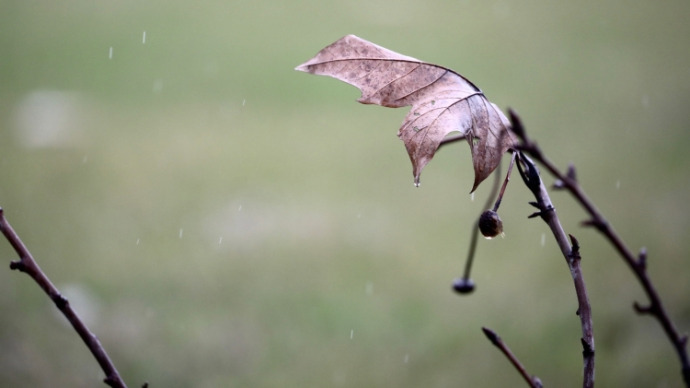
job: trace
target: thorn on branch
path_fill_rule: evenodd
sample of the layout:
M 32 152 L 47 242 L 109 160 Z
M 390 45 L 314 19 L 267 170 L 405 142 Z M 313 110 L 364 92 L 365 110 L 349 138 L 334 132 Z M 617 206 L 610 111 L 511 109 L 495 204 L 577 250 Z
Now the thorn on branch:
M 545 209 L 541 209 L 540 211 L 536 212 L 533 213 L 528 216 L 529 219 L 537 217 L 543 217 L 546 213 L 554 211 L 556 209 L 552 206 L 549 206 Z M 538 207 L 538 206 L 539 205 L 535 206 Z M 529 203 L 532 204 L 534 203 Z
M 647 261 L 647 252 L 646 248 L 643 247 L 640 251 L 637 262 L 636 263 L 637 267 L 642 271 L 646 271 Z
M 608 225 L 606 221 L 602 219 L 598 219 L 594 218 L 592 219 L 586 220 L 581 223 L 581 226 L 586 227 L 592 227 L 596 228 L 599 232 L 606 234 L 606 230 L 608 229 Z
M 633 302 L 633 307 L 636 312 L 641 315 L 652 314 L 653 310 L 653 305 L 643 306 L 637 302 Z
M 568 167 L 567 171 L 565 176 L 566 182 L 562 179 L 557 179 L 553 184 L 553 189 L 557 190 L 561 190 L 566 189 L 570 186 L 577 183 L 576 172 L 574 165 L 571 163 Z

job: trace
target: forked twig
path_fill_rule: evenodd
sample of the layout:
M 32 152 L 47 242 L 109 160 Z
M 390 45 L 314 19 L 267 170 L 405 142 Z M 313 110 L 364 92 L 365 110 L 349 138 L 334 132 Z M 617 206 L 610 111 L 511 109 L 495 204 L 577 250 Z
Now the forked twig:
M 0 206 L 0 230 L 12 246 L 19 256 L 19 260 L 10 262 L 10 268 L 13 270 L 18 270 L 25 273 L 31 277 L 43 290 L 67 319 L 85 343 L 99 364 L 105 375 L 104 383 L 114 388 L 126 388 L 125 384 L 121 378 L 117 370 L 96 336 L 92 334 L 70 305 L 67 299 L 60 294 L 58 290 L 40 268 L 25 245 L 11 226 L 5 217 L 3 209 Z
M 500 336 L 492 330 L 482 326 L 482 330 L 486 336 L 492 343 L 494 345 L 500 349 L 522 376 L 531 388 L 542 388 L 543 386 L 541 380 L 535 376 L 530 376 L 524 367 L 517 358 L 503 341 Z
M 557 180 L 555 188 L 568 190 L 591 218 L 583 225 L 595 227 L 613 246 L 635 275 L 649 299 L 649 304 L 643 307 L 637 301 L 632 305 L 637 313 L 650 315 L 657 319 L 673 346 L 678 356 L 681 366 L 681 372 L 686 387 L 690 387 L 690 361 L 688 357 L 687 348 L 688 336 L 680 334 L 671 320 L 656 289 L 646 271 L 646 264 L 647 254 L 643 248 L 637 257 L 625 244 L 620 237 L 584 192 L 577 181 L 574 166 L 570 166 L 565 174 L 558 169 L 549 159 L 545 157 L 540 147 L 527 136 L 519 116 L 512 109 L 509 113 L 513 131 L 521 141 L 519 147 L 524 153 L 528 154 L 546 168 Z

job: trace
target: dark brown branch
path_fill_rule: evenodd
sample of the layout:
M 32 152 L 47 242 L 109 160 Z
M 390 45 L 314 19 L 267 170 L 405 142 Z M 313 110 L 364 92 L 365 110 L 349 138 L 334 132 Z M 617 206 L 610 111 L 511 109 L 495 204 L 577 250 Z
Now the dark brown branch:
M 117 370 L 96 336 L 92 334 L 70 305 L 68 300 L 61 295 L 58 290 L 40 268 L 27 248 L 4 216 L 4 211 L 0 207 L 0 230 L 19 256 L 19 260 L 10 262 L 10 268 L 13 270 L 18 270 L 29 275 L 50 298 L 70 323 L 82 339 L 93 355 L 106 375 L 104 383 L 114 388 L 126 388 L 125 384 L 122 380 Z
M 583 364 L 584 374 L 583 387 L 590 388 L 594 386 L 595 366 L 595 358 L 592 313 L 582 272 L 580 266 L 579 244 L 575 238 L 571 236 L 569 240 L 562 227 L 544 184 L 540 177 L 538 170 L 531 160 L 519 152 L 517 167 L 523 180 L 535 197 L 536 201 L 531 204 L 540 210 L 531 216 L 540 216 L 551 230 L 569 268 L 574 285 L 578 302 L 578 308 L 577 313 L 580 318 L 582 334 L 581 341 L 583 345 Z
M 542 388 L 542 382 L 537 376 L 530 376 L 524 367 L 517 358 L 499 336 L 492 330 L 482 326 L 482 330 L 486 336 L 492 343 L 494 345 L 499 348 L 521 375 L 531 388 Z
M 513 125 L 513 131 L 521 140 L 520 149 L 531 156 L 547 169 L 556 179 L 558 187 L 569 191 L 586 211 L 590 218 L 584 225 L 595 227 L 607 239 L 633 272 L 649 299 L 649 305 L 644 307 L 635 301 L 633 307 L 640 314 L 648 314 L 657 319 L 676 351 L 681 365 L 681 371 L 686 387 L 690 387 L 690 362 L 687 351 L 687 335 L 681 336 L 669 316 L 656 289 L 648 275 L 646 269 L 647 254 L 645 250 L 641 251 L 639 257 L 635 256 L 622 240 L 578 184 L 574 167 L 570 166 L 566 174 L 562 173 L 543 153 L 539 146 L 527 136 L 519 116 L 515 112 L 510 111 L 510 118 Z

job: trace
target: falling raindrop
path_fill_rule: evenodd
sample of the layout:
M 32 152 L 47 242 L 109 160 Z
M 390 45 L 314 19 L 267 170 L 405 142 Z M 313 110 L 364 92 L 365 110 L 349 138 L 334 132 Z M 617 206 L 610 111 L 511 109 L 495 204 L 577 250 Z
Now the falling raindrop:
M 242 104 L 243 108 L 244 107 L 246 103 L 246 99 L 243 99 Z
M 111 45 L 109 48 L 109 53 L 108 55 L 109 59 L 112 59 L 113 55 L 113 48 Z
M 238 208 L 238 212 L 242 210 L 242 205 L 239 205 Z
M 540 243 L 543 248 L 545 245 L 546 240 L 546 236 L 544 232 L 543 234 L 542 232 L 541 239 Z
M 136 242 L 137 247 L 140 243 L 140 239 L 139 237 L 136 241 Z
M 352 340 L 354 335 L 354 329 L 351 329 L 350 335 L 350 339 Z
M 183 230 L 181 227 L 179 230 L 179 238 L 181 239 L 183 236 Z
M 475 197 L 475 192 L 472 192 L 471 195 L 471 201 L 474 201 Z
M 146 42 L 146 32 L 144 29 L 142 36 L 142 44 L 145 44 Z
M 223 239 L 222 235 L 220 238 L 219 236 L 219 240 L 218 244 L 220 245 L 222 243 Z

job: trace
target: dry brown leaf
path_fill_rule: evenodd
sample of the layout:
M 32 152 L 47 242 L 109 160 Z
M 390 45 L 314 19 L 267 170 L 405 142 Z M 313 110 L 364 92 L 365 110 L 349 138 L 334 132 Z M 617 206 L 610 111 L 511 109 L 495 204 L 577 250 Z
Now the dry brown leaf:
M 458 132 L 465 137 L 471 149 L 475 175 L 475 180 L 472 191 L 498 166 L 502 157 L 516 142 L 507 119 L 498 107 L 488 101 L 481 90 L 464 77 L 447 68 L 423 62 L 417 59 L 399 54 L 353 35 L 347 35 L 322 50 L 313 58 L 295 69 L 313 74 L 330 76 L 356 86 L 361 92 L 360 103 L 395 107 L 412 106 L 397 134 L 403 140 L 413 165 L 415 185 L 419 185 L 421 170 L 433 157 L 443 139 L 451 132 Z

